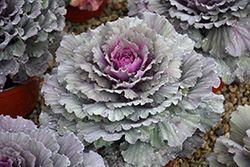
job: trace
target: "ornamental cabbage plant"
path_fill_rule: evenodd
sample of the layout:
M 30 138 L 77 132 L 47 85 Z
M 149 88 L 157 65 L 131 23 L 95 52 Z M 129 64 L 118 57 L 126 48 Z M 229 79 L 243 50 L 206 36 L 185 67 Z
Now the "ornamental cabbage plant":
M 250 53 L 250 1 L 244 0 L 176 0 L 129 0 L 128 4 L 129 14 L 130 16 L 141 15 L 143 11 L 151 11 L 165 16 L 174 25 L 175 29 L 179 32 L 188 34 L 190 38 L 196 41 L 196 47 L 211 56 L 218 63 L 218 67 L 216 70 L 218 74 L 222 78 L 225 83 L 229 84 L 233 81 L 243 81 L 248 78 L 250 78 L 250 74 L 248 69 L 248 65 L 250 62 L 249 51 Z
M 85 10 L 94 11 L 98 10 L 100 6 L 103 2 L 105 0 L 71 0 L 70 3 L 71 6 L 77 7 L 81 10 Z
M 104 162 L 100 155 L 92 151 L 88 152 L 83 152 L 84 146 L 72 132 L 66 132 L 60 135 L 47 128 L 40 128 L 38 129 L 34 123 L 21 117 L 14 119 L 9 116 L 0 115 L 0 166 L 2 167 L 23 166 L 27 167 L 28 166 L 32 167 L 36 166 L 57 167 L 75 166 L 84 167 L 94 166 L 97 167 L 105 167 Z
M 50 0 L 0 0 L 0 91 L 3 88 L 7 78 L 9 78 L 16 83 L 21 83 L 29 77 L 36 76 L 41 76 L 46 70 L 48 66 L 48 61 L 52 61 L 53 57 L 50 51 L 50 49 L 56 41 L 57 33 L 62 31 L 65 25 L 65 20 L 64 16 L 66 12 L 64 1 Z
M 229 123 L 230 125 L 231 131 L 230 138 L 224 137 L 226 136 L 222 136 L 218 137 L 214 146 L 214 152 L 210 154 L 210 156 L 206 159 L 209 161 L 209 165 L 212 167 L 237 166 L 241 167 L 245 167 L 250 166 L 250 123 L 249 125 L 250 119 L 250 106 L 239 106 L 236 111 L 232 113 L 231 118 Z
M 72 34 L 63 37 L 61 44 L 56 53 L 56 60 L 59 66 L 53 69 L 52 75 L 46 75 L 42 90 L 46 103 L 54 113 L 63 115 L 66 119 L 76 123 L 77 136 L 86 142 L 105 146 L 116 141 L 120 142 L 121 153 L 125 161 L 136 166 L 161 166 L 178 156 L 187 156 L 201 146 L 203 139 L 202 135 L 218 121 L 223 110 L 223 96 L 215 95 L 211 91 L 212 86 L 218 86 L 220 81 L 214 70 L 217 64 L 210 58 L 206 58 L 194 51 L 194 42 L 185 35 L 178 34 L 164 16 L 147 12 L 143 14 L 143 19 L 126 17 L 113 22 L 109 22 L 85 33 L 77 35 Z

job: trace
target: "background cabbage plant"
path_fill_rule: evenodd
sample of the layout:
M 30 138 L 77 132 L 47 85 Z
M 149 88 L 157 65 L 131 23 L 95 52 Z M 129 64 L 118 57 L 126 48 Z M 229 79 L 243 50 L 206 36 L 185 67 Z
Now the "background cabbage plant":
M 0 115 L 0 166 L 3 167 L 18 166 L 33 167 L 37 166 L 56 167 L 63 167 L 72 166 L 87 167 L 91 166 L 100 167 L 105 167 L 104 162 L 101 156 L 91 150 L 84 153 L 84 146 L 80 140 L 76 137 L 74 133 L 70 132 L 65 132 L 59 135 L 59 134 L 47 128 L 40 128 L 38 129 L 34 123 L 21 117 L 14 119 L 9 116 Z
M 52 61 L 53 57 L 51 53 L 50 47 L 55 47 L 53 43 L 57 42 L 57 37 L 59 37 L 57 33 L 62 31 L 65 25 L 65 20 L 64 16 L 66 13 L 65 5 L 64 1 L 52 0 L 0 0 L 0 90 L 1 92 L 8 76 L 14 83 L 21 83 L 29 77 L 36 76 L 41 76 L 46 70 L 48 66 L 48 61 Z
M 231 133 L 229 138 L 225 137 L 227 136 L 222 136 L 216 139 L 216 142 L 214 146 L 214 152 L 210 154 L 210 156 L 206 159 L 208 160 L 211 167 L 215 167 L 220 166 L 220 167 L 227 166 L 234 166 L 245 167 L 250 165 L 250 123 L 249 125 L 250 119 L 250 106 L 238 106 L 237 110 L 235 111 L 231 114 L 231 118 L 229 123 L 231 130 L 230 128 Z
M 218 63 L 217 73 L 222 78 L 225 83 L 229 84 L 233 81 L 243 81 L 248 78 L 250 78 L 250 74 L 248 69 L 248 65 L 250 62 L 249 51 L 250 53 L 250 1 L 244 0 L 176 0 L 129 0 L 128 4 L 129 14 L 130 16 L 141 15 L 143 11 L 151 11 L 165 16 L 174 26 L 178 32 L 185 33 L 196 42 L 196 47 L 206 53 Z
M 178 34 L 170 23 L 162 16 L 148 12 L 143 15 L 143 19 L 126 17 L 113 22 L 109 22 L 85 33 L 78 35 L 71 34 L 64 37 L 56 54 L 57 67 L 53 69 L 52 75 L 46 75 L 42 90 L 46 103 L 54 113 L 65 117 L 69 122 L 59 121 L 62 126 L 54 126 L 55 129 L 60 128 L 61 133 L 68 126 L 75 131 L 78 137 L 89 143 L 94 143 L 96 147 L 107 146 L 116 141 L 120 142 L 120 151 L 125 161 L 136 166 L 161 166 L 178 156 L 187 156 L 201 146 L 205 132 L 217 123 L 223 110 L 223 96 L 211 93 L 212 86 L 218 86 L 220 81 L 214 70 L 217 64 L 210 58 L 206 58 L 194 51 L 194 42 L 185 35 Z
M 70 3 L 71 6 L 77 7 L 81 10 L 85 10 L 94 11 L 98 10 L 100 6 L 103 2 L 103 0 L 71 0 Z

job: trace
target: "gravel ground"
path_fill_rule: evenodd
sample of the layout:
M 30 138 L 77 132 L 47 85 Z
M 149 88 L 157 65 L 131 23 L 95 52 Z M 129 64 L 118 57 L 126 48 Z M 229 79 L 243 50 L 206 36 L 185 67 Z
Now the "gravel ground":
M 206 167 L 209 165 L 205 160 L 205 153 L 213 151 L 213 146 L 215 141 L 217 137 L 224 135 L 229 136 L 230 134 L 230 128 L 228 122 L 229 122 L 232 111 L 235 111 L 238 105 L 250 104 L 249 97 L 250 99 L 250 81 L 247 80 L 241 83 L 233 83 L 224 87 L 221 91 L 217 92 L 217 94 L 222 94 L 224 97 L 224 111 L 221 115 L 221 118 L 218 124 L 214 127 L 207 131 L 206 135 L 204 137 L 205 141 L 202 145 L 201 148 L 191 155 L 185 158 L 177 158 L 169 165 L 172 167 Z M 90 19 L 86 22 L 78 23 L 71 23 L 70 21 L 66 21 L 66 25 L 65 30 L 68 33 L 72 33 L 79 34 L 83 32 L 86 32 L 89 28 L 93 29 L 105 22 L 109 21 L 113 21 L 123 17 L 127 15 L 128 10 L 127 9 L 127 0 L 108 0 L 108 2 L 103 13 L 99 17 Z M 27 118 L 33 120 L 37 124 L 39 124 L 38 119 L 40 112 L 45 109 L 44 100 L 40 94 L 39 101 L 36 108 Z M 116 166 L 115 164 L 110 166 Z M 42 81 L 41 84 L 42 87 Z

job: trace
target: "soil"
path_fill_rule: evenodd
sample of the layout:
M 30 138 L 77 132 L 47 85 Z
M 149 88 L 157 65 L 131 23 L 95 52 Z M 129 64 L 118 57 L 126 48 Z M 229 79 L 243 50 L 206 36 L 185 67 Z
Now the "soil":
M 207 131 L 206 135 L 204 137 L 205 141 L 200 148 L 194 153 L 190 155 L 185 158 L 180 158 L 178 157 L 168 165 L 174 167 L 207 167 L 208 165 L 205 159 L 205 154 L 213 151 L 213 147 L 216 139 L 220 136 L 224 135 L 229 136 L 230 134 L 230 128 L 229 124 L 230 117 L 232 112 L 235 111 L 238 105 L 250 104 L 250 81 L 248 80 L 241 83 L 234 83 L 227 85 L 220 91 L 215 94 L 222 94 L 224 97 L 224 111 L 221 115 L 221 118 L 218 124 L 214 127 Z M 85 22 L 79 23 L 71 23 L 70 21 L 66 21 L 65 31 L 70 34 L 71 33 L 79 34 L 83 32 L 86 32 L 89 28 L 93 29 L 105 22 L 109 21 L 113 21 L 123 17 L 127 16 L 127 0 L 109 0 L 103 12 L 99 17 L 90 19 Z M 36 108 L 26 118 L 33 120 L 37 124 L 39 124 L 38 119 L 41 110 L 45 110 L 44 100 L 41 94 L 40 95 L 39 101 Z M 42 87 L 43 82 L 41 82 Z M 53 64 L 50 66 L 53 67 Z

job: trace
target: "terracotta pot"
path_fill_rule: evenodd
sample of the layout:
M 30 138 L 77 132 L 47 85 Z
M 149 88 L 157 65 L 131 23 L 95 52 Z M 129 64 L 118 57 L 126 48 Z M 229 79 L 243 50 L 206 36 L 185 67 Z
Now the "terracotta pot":
M 219 87 L 216 88 L 212 87 L 212 92 L 215 93 L 221 90 L 225 85 L 220 77 L 220 83 Z
M 74 7 L 70 5 L 66 6 L 67 12 L 67 14 L 65 16 L 66 19 L 72 22 L 84 22 L 88 20 L 90 18 L 94 17 L 98 17 L 103 11 L 107 2 L 107 0 L 104 0 L 102 4 L 100 5 L 98 10 L 95 11 L 81 10 L 77 7 Z
M 173 162 L 174 161 L 170 161 L 164 166 L 162 167 L 171 167 Z
M 26 116 L 35 108 L 38 101 L 39 93 L 39 88 L 40 78 L 36 77 L 31 77 L 33 78 L 30 78 L 23 84 L 18 85 L 14 87 L 4 90 L 0 95 L 0 114 L 6 115 L 10 115 L 13 118 L 17 118 L 15 117 L 20 116 L 24 117 Z

